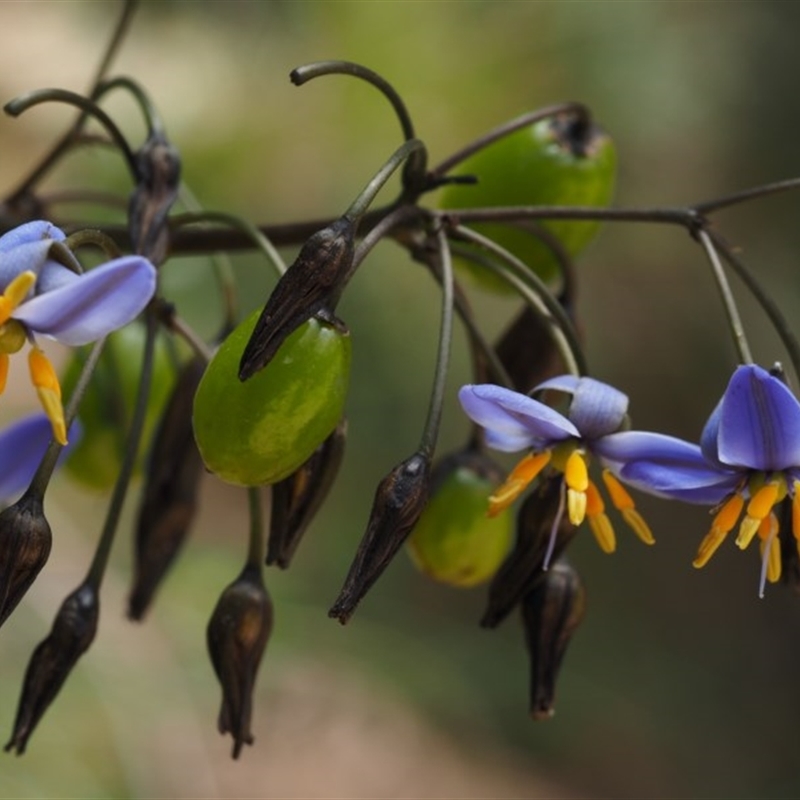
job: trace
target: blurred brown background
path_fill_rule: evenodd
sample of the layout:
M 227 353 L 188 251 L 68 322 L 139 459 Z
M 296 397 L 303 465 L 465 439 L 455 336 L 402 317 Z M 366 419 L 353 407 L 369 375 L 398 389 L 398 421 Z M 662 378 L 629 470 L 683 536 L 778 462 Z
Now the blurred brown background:
M 366 521 L 375 484 L 392 465 L 413 451 L 423 424 L 434 361 L 439 301 L 428 277 L 389 242 L 379 247 L 350 286 L 340 309 L 354 333 L 354 373 L 348 408 L 351 436 L 341 479 L 287 574 L 267 573 L 278 620 L 260 677 L 254 728 L 257 741 L 236 764 L 214 729 L 220 694 L 205 653 L 204 626 L 220 591 L 239 572 L 247 526 L 241 493 L 207 480 L 202 520 L 143 627 L 122 618 L 131 548 L 125 521 L 106 586 L 100 633 L 19 760 L 8 756 L 0 768 L 1 797 L 626 797 L 783 798 L 800 796 L 797 744 L 800 597 L 781 585 L 757 600 L 758 558 L 727 543 L 701 573 L 690 562 L 709 521 L 705 510 L 641 500 L 659 543 L 646 549 L 620 528 L 618 553 L 605 557 L 583 532 L 571 550 L 589 590 L 589 613 L 566 658 L 554 720 L 535 724 L 527 719 L 527 659 L 515 618 L 493 633 L 477 628 L 485 594 L 432 586 L 400 555 L 345 629 L 326 618 Z M 143 2 L 113 73 L 134 75 L 151 93 L 184 160 L 184 178 L 204 205 L 263 223 L 338 214 L 400 141 L 397 123 L 385 102 L 365 84 L 336 75 L 295 89 L 287 73 L 301 63 L 335 57 L 361 62 L 388 78 L 403 96 L 434 162 L 504 119 L 557 100 L 584 100 L 616 141 L 621 163 L 617 201 L 622 206 L 676 206 L 797 174 L 798 3 L 654 2 L 161 2 Z M 699 248 L 680 229 L 609 224 L 581 259 L 581 311 L 593 373 L 630 393 L 635 425 L 695 438 L 724 386 L 735 359 L 708 269 Z M 85 89 L 119 8 L 116 2 L 0 3 L 0 98 L 45 86 Z M 101 523 L 105 500 L 61 480 L 47 503 L 56 538 L 51 561 L 0 637 L 0 706 L 10 734 L 23 669 L 63 597 L 80 580 Z M 765 199 L 718 215 L 718 222 L 793 322 L 797 323 L 797 193 Z M 0 181 L 12 187 L 72 117 L 71 109 L 57 105 L 0 121 Z M 166 288 L 201 332 L 213 333 L 219 304 L 207 295 L 209 263 L 185 258 L 166 267 Z M 47 186 L 102 186 L 125 194 L 129 187 L 121 162 L 113 153 L 93 151 L 69 158 Z M 469 378 L 463 340 L 457 341 L 441 450 L 458 445 L 466 429 L 453 394 Z M 749 336 L 762 365 L 785 357 L 758 309 L 739 291 Z M 274 279 L 257 257 L 235 259 L 248 308 L 266 296 Z M 137 143 L 143 130 L 131 101 L 120 93 L 106 105 Z M 476 297 L 487 330 L 499 331 L 516 306 Z M 5 399 L 0 414 L 10 419 L 34 400 L 25 390 Z

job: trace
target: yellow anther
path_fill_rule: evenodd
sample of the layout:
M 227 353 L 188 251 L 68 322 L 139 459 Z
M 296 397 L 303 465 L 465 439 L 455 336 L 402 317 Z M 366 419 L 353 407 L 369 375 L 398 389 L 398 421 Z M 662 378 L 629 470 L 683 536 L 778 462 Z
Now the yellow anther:
M 586 516 L 587 500 L 585 492 L 569 488 L 567 491 L 567 504 L 568 516 L 572 524 L 576 526 L 580 525 L 584 520 Z
M 516 465 L 505 481 L 489 498 L 488 516 L 495 516 L 512 504 L 528 485 L 533 481 L 549 462 L 551 457 L 550 451 L 527 455 Z
M 603 551 L 608 554 L 613 553 L 616 547 L 616 540 L 614 531 L 611 522 L 605 513 L 600 512 L 587 517 L 592 532 L 598 544 Z
M 647 544 L 655 544 L 655 539 L 649 526 L 635 507 L 634 501 L 632 497 L 616 477 L 608 470 L 603 470 L 602 477 L 613 504 L 621 513 L 623 519 L 634 532 L 640 540 Z
M 0 297 L 0 323 L 5 323 L 11 316 L 13 312 L 25 298 L 30 290 L 36 282 L 36 274 L 31 271 L 25 271 L 16 276 L 8 285 Z
M 769 547 L 766 564 L 766 578 L 771 583 L 775 583 L 780 579 L 782 568 L 780 547 L 780 543 L 777 535 L 778 529 L 778 522 L 774 514 L 769 514 L 762 522 L 758 530 L 758 535 L 760 540 L 760 552 L 763 560 L 766 547 Z
M 650 545 L 655 544 L 655 539 L 649 526 L 638 511 L 634 508 L 630 508 L 621 510 L 623 519 L 643 543 Z
M 711 557 L 724 540 L 729 531 L 716 527 L 712 527 L 711 531 L 708 533 L 701 543 L 696 556 L 692 563 L 695 568 L 702 568 L 709 561 Z
M 51 423 L 54 438 L 62 445 L 67 444 L 65 419 L 61 399 L 61 389 L 54 368 L 43 352 L 35 346 L 29 353 L 29 367 L 31 378 L 36 390 L 43 408 Z
M 586 511 L 586 515 L 590 518 L 604 512 L 605 506 L 601 495 L 595 484 L 591 481 L 589 481 L 586 493 L 587 500 Z
M 769 482 L 762 486 L 751 498 L 748 504 L 745 517 L 740 526 L 736 542 L 737 546 L 741 549 L 745 549 L 757 532 L 761 523 L 769 514 L 773 506 L 778 499 L 780 487 L 776 482 Z
M 729 497 L 717 512 L 712 522 L 711 529 L 702 542 L 693 563 L 694 568 L 700 568 L 705 565 L 737 522 L 744 506 L 744 498 L 738 493 Z
M 587 465 L 582 453 L 575 449 L 570 455 L 567 460 L 564 471 L 565 479 L 567 487 L 581 493 L 585 493 L 589 484 Z
M 798 546 L 800 546 L 800 480 L 795 480 L 793 483 L 792 500 L 792 531 L 794 536 L 798 541 Z

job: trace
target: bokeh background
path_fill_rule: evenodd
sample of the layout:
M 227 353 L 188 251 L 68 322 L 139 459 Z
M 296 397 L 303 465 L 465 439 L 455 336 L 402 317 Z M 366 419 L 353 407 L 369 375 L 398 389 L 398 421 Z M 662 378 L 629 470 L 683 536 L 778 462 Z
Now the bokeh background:
M 1 797 L 621 797 L 787 798 L 800 796 L 797 753 L 800 706 L 800 597 L 783 585 L 757 599 L 758 558 L 727 543 L 703 572 L 692 570 L 691 559 L 709 521 L 705 510 L 641 500 L 659 543 L 647 549 L 621 530 L 618 553 L 604 557 L 588 535 L 579 534 L 570 552 L 589 589 L 589 612 L 566 657 L 554 719 L 536 724 L 527 718 L 527 660 L 517 619 L 490 633 L 478 628 L 485 590 L 459 591 L 430 584 L 401 553 L 345 629 L 326 618 L 365 525 L 376 481 L 415 448 L 424 421 L 434 361 L 439 299 L 430 278 L 390 242 L 379 246 L 350 285 L 340 308 L 354 336 L 354 374 L 348 405 L 350 440 L 341 478 L 287 573 L 267 573 L 278 619 L 258 683 L 254 744 L 235 764 L 215 727 L 220 694 L 205 652 L 205 625 L 221 589 L 237 575 L 244 555 L 247 524 L 243 494 L 208 478 L 195 532 L 143 626 L 124 620 L 135 487 L 104 588 L 101 631 L 20 758 L 6 757 L 0 767 Z M 620 206 L 676 206 L 797 174 L 798 3 L 754 2 L 269 2 L 143 2 L 113 71 L 134 76 L 150 91 L 183 158 L 185 180 L 203 204 L 265 223 L 339 214 L 399 141 L 398 125 L 386 103 L 366 85 L 337 75 L 295 89 L 287 73 L 301 63 L 334 57 L 363 62 L 389 79 L 402 94 L 435 161 L 512 115 L 559 100 L 584 100 L 616 141 L 621 161 L 617 199 Z M 682 230 L 651 225 L 607 225 L 580 261 L 580 309 L 593 373 L 630 393 L 636 426 L 696 438 L 736 361 L 703 253 Z M 0 98 L 48 85 L 84 90 L 120 8 L 116 2 L 0 2 Z M 82 577 L 102 521 L 106 500 L 61 478 L 47 501 L 56 539 L 48 566 L 0 635 L 0 708 L 9 734 L 28 653 L 45 635 L 60 601 Z M 794 325 L 798 323 L 798 196 L 792 192 L 717 214 L 719 228 L 734 242 Z M 69 108 L 54 106 L 0 121 L 0 184 L 5 192 L 21 178 L 73 116 Z M 205 260 L 170 261 L 163 279 L 191 323 L 210 336 L 220 319 Z M 128 193 L 127 175 L 115 154 L 94 151 L 71 157 L 48 181 L 47 187 L 90 186 Z M 467 431 L 453 394 L 469 378 L 463 340 L 457 340 L 441 449 L 456 447 Z M 785 357 L 770 326 L 735 283 L 757 359 L 766 365 Z M 274 279 L 259 258 L 242 256 L 235 261 L 245 311 L 265 299 Z M 474 295 L 487 331 L 500 331 L 517 306 Z M 143 131 L 132 102 L 120 94 L 106 105 L 136 143 Z M 9 420 L 35 403 L 21 373 L 0 412 Z

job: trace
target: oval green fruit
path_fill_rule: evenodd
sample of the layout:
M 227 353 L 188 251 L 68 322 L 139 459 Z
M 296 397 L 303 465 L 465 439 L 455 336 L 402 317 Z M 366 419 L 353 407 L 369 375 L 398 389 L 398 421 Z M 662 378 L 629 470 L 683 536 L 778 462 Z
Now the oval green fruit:
M 135 322 L 110 334 L 77 413 L 83 428 L 83 436 L 65 461 L 64 468 L 74 479 L 91 488 L 105 490 L 114 484 L 124 455 L 140 377 L 146 331 L 142 324 Z M 175 371 L 164 336 L 158 336 L 155 347 L 152 384 L 142 436 L 143 444 L 134 469 L 137 474 L 143 469 L 147 448 L 175 382 Z M 64 398 L 69 398 L 78 380 L 89 349 L 82 348 L 73 354 L 61 381 Z
M 240 359 L 260 314 L 256 311 L 239 325 L 222 343 L 203 375 L 194 399 L 193 422 L 195 436 L 201 455 L 208 469 L 226 482 L 246 486 L 269 484 L 284 479 L 300 467 L 332 432 L 342 418 L 348 385 L 351 357 L 350 334 L 313 317 L 291 334 L 266 366 L 242 383 L 238 376 Z
M 491 518 L 487 516 L 488 500 L 497 484 L 466 466 L 459 466 L 448 474 L 438 486 L 408 539 L 408 551 L 417 567 L 436 580 L 457 587 L 471 587 L 489 580 L 498 569 L 509 549 L 513 532 L 513 519 L 509 509 Z
M 535 123 L 495 141 L 466 160 L 451 174 L 474 175 L 478 180 L 478 184 L 448 184 L 441 192 L 440 209 L 450 209 L 521 205 L 608 206 L 612 199 L 616 172 L 616 152 L 611 138 L 595 125 L 587 124 L 573 113 L 567 113 Z M 470 227 L 495 241 L 520 259 L 543 280 L 551 283 L 560 276 L 559 264 L 552 251 L 532 234 L 512 225 L 499 223 L 476 223 Z M 560 220 L 539 223 L 550 233 L 557 237 L 570 257 L 575 257 L 588 243 L 598 230 L 598 222 Z M 501 293 L 513 291 L 508 284 L 496 275 L 466 259 L 456 259 L 460 271 L 481 287 Z

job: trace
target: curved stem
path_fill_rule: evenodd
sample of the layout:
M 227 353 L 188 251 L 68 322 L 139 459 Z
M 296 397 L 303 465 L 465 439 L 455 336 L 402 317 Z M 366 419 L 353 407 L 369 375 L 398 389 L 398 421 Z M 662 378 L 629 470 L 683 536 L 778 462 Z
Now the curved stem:
M 125 498 L 133 472 L 140 446 L 152 381 L 154 354 L 158 321 L 151 305 L 146 313 L 146 332 L 141 373 L 132 417 L 120 470 L 112 492 L 99 542 L 85 581 L 99 590 L 107 564 Z
M 34 106 L 47 102 L 61 102 L 78 107 L 87 115 L 93 117 L 102 124 L 124 156 L 132 176 L 136 181 L 137 169 L 134 154 L 120 130 L 106 112 L 92 100 L 77 93 L 61 89 L 46 89 L 35 91 L 15 98 L 7 103 L 4 107 L 4 111 L 12 116 L 17 117 Z
M 497 273 L 528 301 L 532 308 L 549 323 L 552 335 L 562 357 L 566 368 L 571 374 L 582 376 L 587 374 L 588 370 L 576 331 L 565 310 L 538 276 L 527 268 L 525 264 L 492 240 L 466 227 L 456 225 L 452 230 L 454 235 L 478 245 L 496 256 L 510 268 L 510 272 L 497 266 Z M 494 267 L 490 261 L 487 265 Z
M 31 190 L 50 170 L 73 144 L 88 116 L 83 110 L 78 116 L 73 124 L 55 144 L 51 150 L 34 170 L 9 196 L 9 201 L 12 205 Z M 89 93 L 91 95 L 110 67 L 121 45 L 139 0 L 125 0 L 122 10 L 109 43 L 98 66 L 90 86 Z
M 745 202 L 775 194 L 800 188 L 800 178 L 791 178 L 762 185 L 743 190 L 726 196 L 695 204 L 690 207 L 700 214 L 704 215 Z
M 400 165 L 415 152 L 424 149 L 424 145 L 420 139 L 409 139 L 402 144 L 390 157 L 356 198 L 343 216 L 351 222 L 358 223 L 387 181 Z
M 119 76 L 98 84 L 92 96 L 95 101 L 99 100 L 102 96 L 115 89 L 120 88 L 126 89 L 135 99 L 140 108 L 147 123 L 149 137 L 163 137 L 166 133 L 161 117 L 151 99 L 140 84 L 128 76 Z
M 752 355 L 745 334 L 734 296 L 715 248 L 714 244 L 705 229 L 700 229 L 695 233 L 707 255 L 721 297 L 740 362 L 744 364 L 753 363 Z
M 800 343 L 792 331 L 786 319 L 776 304 L 760 285 L 753 274 L 736 255 L 731 247 L 721 235 L 708 228 L 706 232 L 724 258 L 760 305 L 772 324 L 786 349 L 793 366 L 796 376 L 800 377 Z
M 549 106 L 523 114 L 494 128 L 482 136 L 476 139 L 441 162 L 430 171 L 431 176 L 440 177 L 481 149 L 498 140 L 520 129 L 545 119 L 564 113 L 574 113 L 588 124 L 592 121 L 589 109 L 584 104 L 576 102 L 566 102 Z
M 324 75 L 341 74 L 359 78 L 367 82 L 379 90 L 390 103 L 400 123 L 404 138 L 408 140 L 415 137 L 414 127 L 406 107 L 400 96 L 389 82 L 377 73 L 359 64 L 343 60 L 326 60 L 313 63 L 296 68 L 290 73 L 290 78 L 293 84 L 301 86 L 310 80 Z
M 122 252 L 115 241 L 111 237 L 99 230 L 95 229 L 83 229 L 71 234 L 67 237 L 64 243 L 69 249 L 73 250 L 83 246 L 90 245 L 99 248 L 110 259 L 115 259 L 122 256 Z
M 443 229 L 439 228 L 436 233 L 439 261 L 442 279 L 442 305 L 438 352 L 433 386 L 425 425 L 418 452 L 428 457 L 432 457 L 437 439 L 442 413 L 445 388 L 449 365 L 449 358 L 452 340 L 454 293 L 452 262 L 448 241 Z

